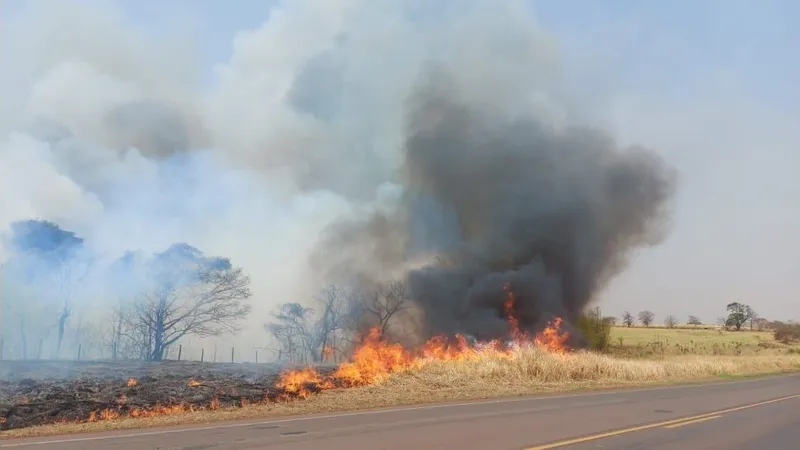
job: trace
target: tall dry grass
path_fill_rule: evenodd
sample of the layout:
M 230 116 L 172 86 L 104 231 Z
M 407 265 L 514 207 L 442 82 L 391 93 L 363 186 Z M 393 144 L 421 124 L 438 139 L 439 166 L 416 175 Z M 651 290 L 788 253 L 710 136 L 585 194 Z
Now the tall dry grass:
M 656 360 L 623 358 L 590 352 L 578 352 L 570 354 L 554 354 L 535 348 L 521 348 L 509 357 L 490 352 L 480 354 L 478 358 L 461 361 L 428 361 L 404 372 L 393 374 L 379 383 L 361 388 L 330 390 L 303 400 L 281 403 L 255 404 L 235 409 L 223 409 L 141 419 L 122 418 L 116 421 L 73 424 L 60 424 L 7 431 L 3 436 L 14 437 L 159 426 L 295 414 L 342 411 L 368 408 L 529 394 L 547 391 L 561 391 L 581 388 L 630 386 L 710 379 L 721 376 L 767 374 L 800 370 L 800 354 L 737 356 L 692 355 L 672 356 Z
M 490 389 L 502 384 L 527 385 L 549 385 L 554 386 L 577 383 L 622 384 L 693 380 L 730 375 L 749 375 L 790 371 L 800 371 L 800 355 L 795 354 L 754 356 L 711 356 L 689 355 L 677 356 L 656 360 L 622 358 L 590 352 L 578 352 L 570 354 L 553 354 L 534 348 L 524 348 L 516 351 L 512 358 L 497 357 L 489 354 L 475 360 L 452 362 L 430 362 L 413 371 L 395 376 L 386 381 L 391 385 L 403 384 L 405 378 L 416 385 L 476 387 L 484 386 L 491 395 Z

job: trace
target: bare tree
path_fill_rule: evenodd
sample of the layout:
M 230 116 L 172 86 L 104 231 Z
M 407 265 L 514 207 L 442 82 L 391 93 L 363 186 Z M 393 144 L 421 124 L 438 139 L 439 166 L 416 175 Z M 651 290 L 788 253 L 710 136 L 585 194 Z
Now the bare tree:
M 278 359 L 306 363 L 312 348 L 313 333 L 310 319 L 314 312 L 313 308 L 307 308 L 299 303 L 284 303 L 279 307 L 278 311 L 271 314 L 274 321 L 265 324 L 265 328 L 278 342 Z
M 364 292 L 354 291 L 350 299 L 350 315 L 360 336 L 363 336 L 364 327 L 378 327 L 382 335 L 386 335 L 390 328 L 393 318 L 408 307 L 409 299 L 409 293 L 406 284 L 402 282 L 396 281 L 385 284 L 380 284 Z
M 702 325 L 702 322 L 698 317 L 691 315 L 688 317 L 687 324 L 690 325 L 697 326 Z
M 345 303 L 346 293 L 336 286 L 328 286 L 322 290 L 316 301 L 320 304 L 319 310 L 305 307 L 298 303 L 286 303 L 280 306 L 277 312 L 272 313 L 273 320 L 265 325 L 265 329 L 276 339 L 278 346 L 278 358 L 293 361 L 308 362 L 309 357 L 313 362 L 319 362 L 330 356 L 335 356 L 337 349 L 337 332 L 343 329 L 344 315 L 343 307 Z M 316 320 L 312 320 L 316 314 Z
M 223 258 L 206 258 L 196 249 L 185 244 L 176 244 L 162 254 L 157 255 L 150 268 L 148 282 L 135 305 L 132 325 L 148 337 L 150 353 L 147 359 L 158 361 L 163 359 L 165 349 L 187 335 L 205 337 L 237 332 L 241 321 L 250 313 L 252 307 L 242 302 L 252 295 L 249 286 L 250 280 L 240 268 L 232 267 L 229 261 Z
M 634 317 L 629 311 L 625 311 L 622 317 L 622 323 L 627 327 L 632 327 L 635 321 Z
M 638 316 L 639 320 L 644 326 L 649 327 L 653 322 L 655 317 L 654 313 L 648 310 L 644 310 L 644 311 L 639 312 Z
M 665 326 L 668 328 L 674 328 L 676 327 L 678 323 L 678 318 L 673 315 L 667 315 L 665 319 Z
M 315 360 L 324 360 L 332 356 L 335 361 L 339 348 L 337 340 L 338 334 L 343 329 L 345 316 L 344 311 L 347 294 L 341 288 L 331 285 L 322 290 L 319 300 L 321 304 L 322 315 L 316 325 L 314 334 L 315 356 Z
M 71 261 L 67 261 L 63 262 L 53 275 L 53 283 L 55 290 L 55 295 L 58 299 L 61 306 L 59 311 L 57 324 L 56 349 L 55 351 L 56 357 L 60 357 L 67 322 L 73 314 L 73 304 L 79 294 L 81 286 L 86 280 L 90 272 L 93 262 L 87 258 L 76 258 Z

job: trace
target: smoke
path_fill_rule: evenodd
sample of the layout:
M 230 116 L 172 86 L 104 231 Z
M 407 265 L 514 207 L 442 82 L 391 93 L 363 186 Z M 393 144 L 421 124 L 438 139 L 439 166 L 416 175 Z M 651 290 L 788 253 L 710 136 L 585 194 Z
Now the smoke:
M 436 72 L 424 80 L 411 99 L 408 115 L 402 177 L 403 193 L 392 209 L 332 227 L 319 254 L 335 256 L 333 278 L 375 279 L 386 275 L 388 269 L 406 268 L 412 300 L 423 312 L 422 337 L 440 333 L 464 333 L 489 340 L 507 334 L 504 284 L 507 280 L 518 297 L 515 306 L 521 329 L 534 330 L 554 316 L 575 320 L 607 281 L 624 269 L 629 253 L 637 247 L 656 244 L 665 236 L 668 206 L 674 187 L 674 173 L 653 150 L 641 147 L 618 148 L 610 137 L 600 131 L 585 127 L 555 126 L 535 114 L 514 109 L 506 100 L 473 102 L 459 88 L 453 74 Z M 429 260 L 416 268 L 407 263 L 422 258 Z M 520 94 L 528 86 L 520 84 Z
M 211 84 L 204 81 L 198 44 L 179 35 L 157 35 L 130 22 L 113 2 L 37 2 L 4 24 L 0 60 L 0 214 L 0 231 L 20 219 L 44 218 L 78 234 L 95 253 L 113 260 L 128 251 L 160 252 L 176 242 L 187 242 L 207 254 L 228 257 L 252 276 L 253 312 L 244 333 L 228 342 L 244 348 L 267 344 L 262 324 L 270 310 L 285 301 L 307 302 L 322 283 L 359 275 L 376 281 L 407 277 L 425 320 L 425 333 L 444 331 L 497 334 L 504 278 L 519 292 L 521 324 L 530 328 L 548 313 L 573 317 L 609 278 L 623 268 L 629 250 L 656 240 L 672 185 L 670 172 L 651 151 L 618 149 L 601 131 L 572 127 L 590 115 L 564 84 L 556 43 L 540 29 L 525 2 L 348 1 L 296 0 L 276 5 L 261 27 L 237 35 L 229 58 L 215 67 Z M 103 299 L 82 298 L 77 308 L 89 321 L 105 314 Z M 0 247 L 0 261 L 10 251 Z

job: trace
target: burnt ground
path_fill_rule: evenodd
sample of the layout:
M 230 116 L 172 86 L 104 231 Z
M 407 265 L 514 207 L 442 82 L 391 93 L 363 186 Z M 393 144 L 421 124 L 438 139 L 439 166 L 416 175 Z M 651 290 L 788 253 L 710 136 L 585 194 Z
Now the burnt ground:
M 274 387 L 282 367 L 275 364 L 226 364 L 168 361 L 153 363 L 133 361 L 0 361 L 0 429 L 5 430 L 55 423 L 97 420 L 122 415 L 144 415 L 165 409 L 192 410 L 240 406 L 250 403 L 279 400 L 287 397 L 287 393 Z

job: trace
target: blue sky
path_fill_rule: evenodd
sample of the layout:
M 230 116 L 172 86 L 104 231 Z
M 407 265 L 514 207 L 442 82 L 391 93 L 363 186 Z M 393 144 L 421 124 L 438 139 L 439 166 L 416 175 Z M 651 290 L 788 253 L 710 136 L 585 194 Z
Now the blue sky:
M 688 93 L 698 74 L 734 72 L 737 80 L 747 87 L 750 95 L 757 95 L 783 107 L 796 107 L 800 94 L 800 59 L 792 55 L 800 38 L 800 30 L 796 25 L 800 15 L 800 3 L 790 0 L 701 0 L 648 1 L 636 0 L 540 0 L 531 2 L 531 7 L 544 27 L 555 33 L 568 56 L 579 55 L 588 48 L 606 47 L 614 54 L 609 55 L 618 70 L 613 72 L 614 84 L 636 84 L 643 89 L 669 89 L 677 95 Z M 166 21 L 182 16 L 187 24 L 200 28 L 197 38 L 202 41 L 208 66 L 226 59 L 230 53 L 232 40 L 237 31 L 256 28 L 266 20 L 274 1 L 243 0 L 234 2 L 219 0 L 173 0 L 166 2 L 144 1 L 122 1 L 132 20 L 161 31 L 170 26 Z

